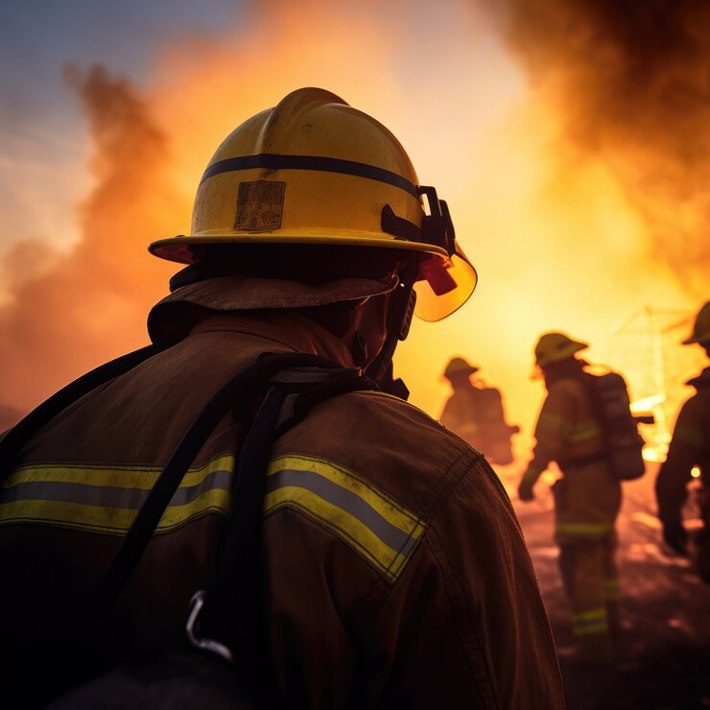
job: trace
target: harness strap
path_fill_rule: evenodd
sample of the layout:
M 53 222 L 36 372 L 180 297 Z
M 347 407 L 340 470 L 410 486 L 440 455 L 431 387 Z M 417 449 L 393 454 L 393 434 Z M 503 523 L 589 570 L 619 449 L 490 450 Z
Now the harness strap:
M 255 650 L 263 643 L 261 604 L 262 583 L 261 542 L 263 503 L 266 481 L 265 472 L 274 441 L 300 422 L 315 405 L 334 396 L 352 391 L 377 389 L 375 383 L 362 376 L 359 370 L 339 367 L 334 369 L 295 368 L 281 371 L 271 379 L 272 388 L 267 394 L 240 452 L 237 487 L 233 505 L 232 521 L 225 540 L 216 577 L 204 600 L 204 609 L 198 625 L 199 634 L 217 641 L 230 649 L 238 665 L 249 665 L 264 669 Z M 300 387 L 301 392 L 286 394 L 282 389 L 285 383 L 289 388 Z M 284 417 L 287 408 L 291 412 Z
M 230 408 L 241 403 L 242 407 L 253 402 L 255 396 L 270 376 L 290 366 L 319 364 L 339 368 L 336 364 L 314 355 L 299 353 L 269 354 L 261 355 L 254 364 L 231 379 L 210 399 L 202 411 L 186 431 L 137 514 L 117 554 L 102 581 L 97 592 L 95 600 L 97 613 L 104 615 L 108 613 L 143 554 L 164 512 L 192 462 L 217 424 Z

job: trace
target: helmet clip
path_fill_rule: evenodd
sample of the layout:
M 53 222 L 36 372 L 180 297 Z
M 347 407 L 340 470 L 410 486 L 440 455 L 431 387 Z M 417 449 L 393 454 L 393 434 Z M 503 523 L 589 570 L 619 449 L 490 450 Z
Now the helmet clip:
M 416 189 L 420 196 L 426 196 L 429 213 L 424 215 L 421 228 L 405 219 L 397 216 L 389 204 L 385 204 L 381 212 L 381 224 L 382 230 L 405 240 L 415 242 L 422 242 L 444 248 L 451 257 L 455 252 L 455 232 L 447 203 L 443 200 L 439 200 L 435 188 L 430 186 L 420 186 Z
M 439 199 L 435 188 L 431 186 L 419 186 L 417 190 L 421 196 L 426 196 L 429 209 L 429 214 L 424 217 L 422 229 L 422 237 L 424 242 L 445 248 L 450 257 L 455 251 L 455 231 L 446 201 Z

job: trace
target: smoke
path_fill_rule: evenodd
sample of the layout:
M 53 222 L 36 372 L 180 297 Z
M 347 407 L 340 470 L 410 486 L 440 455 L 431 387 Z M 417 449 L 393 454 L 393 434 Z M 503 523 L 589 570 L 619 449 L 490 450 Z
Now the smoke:
M 19 245 L 12 254 L 11 300 L 0 307 L 0 348 L 3 400 L 24 409 L 93 365 L 145 342 L 145 312 L 163 292 L 172 266 L 148 256 L 145 247 L 153 239 L 186 231 L 196 182 L 220 140 L 241 122 L 301 86 L 322 86 L 389 126 L 405 147 L 423 184 L 433 184 L 450 206 L 460 241 L 479 271 L 480 283 L 470 303 L 442 324 L 417 324 L 397 352 L 397 369 L 412 389 L 412 401 L 436 416 L 447 393 L 439 376 L 450 356 L 460 354 L 482 367 L 482 375 L 505 390 L 511 420 L 529 430 L 542 393 L 529 379 L 532 347 L 541 332 L 558 328 L 593 344 L 591 358 L 598 361 L 614 324 L 644 304 L 690 308 L 706 297 L 703 277 L 710 248 L 701 237 L 707 210 L 703 192 L 707 139 L 702 31 L 706 17 L 689 2 L 679 2 L 672 23 L 665 4 L 510 0 L 496 5 L 449 0 L 433 7 L 407 0 L 350 4 L 274 1 L 249 3 L 238 24 L 208 38 L 193 35 L 158 49 L 143 92 L 99 69 L 69 72 L 69 82 L 78 91 L 91 131 L 93 188 L 78 213 L 82 237 L 71 253 L 57 254 L 43 241 Z
M 0 386 L 4 402 L 25 410 L 59 387 L 98 363 L 146 343 L 145 328 L 146 304 L 158 298 L 164 290 L 169 269 L 148 254 L 145 247 L 150 240 L 175 234 L 186 219 L 171 187 L 166 137 L 156 128 L 147 108 L 128 81 L 113 78 L 99 66 L 87 72 L 69 68 L 66 78 L 77 92 L 89 122 L 93 148 L 91 170 L 96 183 L 77 213 L 81 228 L 81 239 L 69 253 L 56 253 L 48 242 L 20 242 L 9 253 L 2 267 L 13 276 L 9 284 L 9 298 L 0 309 Z
M 566 0 L 505 0 L 497 5 L 497 18 L 515 54 L 521 58 L 537 91 L 553 106 L 568 150 L 571 146 L 583 158 L 600 160 L 617 179 L 626 198 L 643 220 L 649 235 L 648 250 L 657 260 L 665 262 L 687 291 L 699 300 L 707 298 L 706 278 L 710 264 L 710 241 L 707 237 L 710 209 L 707 186 L 710 176 L 710 42 L 710 5 L 697 0 L 595 0 L 591 2 L 570 2 Z

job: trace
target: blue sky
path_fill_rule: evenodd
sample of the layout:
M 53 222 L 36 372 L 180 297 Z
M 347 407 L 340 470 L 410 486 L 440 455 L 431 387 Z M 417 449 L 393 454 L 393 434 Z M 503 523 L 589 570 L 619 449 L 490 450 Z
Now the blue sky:
M 52 231 L 64 238 L 74 232 L 73 216 L 66 206 L 76 202 L 87 185 L 61 179 L 62 175 L 82 175 L 80 168 L 86 161 L 86 128 L 77 98 L 67 85 L 63 75 L 64 67 L 71 63 L 83 69 L 100 62 L 114 73 L 126 75 L 138 84 L 149 81 L 153 57 L 166 45 L 193 32 L 208 37 L 239 21 L 244 4 L 233 0 L 173 0 L 169 3 L 152 0 L 132 0 L 117 2 L 106 0 L 7 0 L 0 5 L 0 203 L 16 207 L 5 212 L 5 222 L 0 238 L 0 253 L 12 243 L 16 234 L 32 238 Z
M 40 115 L 63 93 L 62 67 L 68 62 L 84 65 L 96 62 L 106 63 L 114 70 L 135 77 L 143 77 L 154 51 L 162 44 L 192 31 L 206 34 L 222 30 L 227 23 L 233 22 L 242 4 L 231 0 L 173 0 L 168 3 L 155 0 L 125 0 L 118 2 L 103 0 L 25 0 L 17 2 L 3 2 L 0 8 L 0 89 L 2 118 L 30 112 Z

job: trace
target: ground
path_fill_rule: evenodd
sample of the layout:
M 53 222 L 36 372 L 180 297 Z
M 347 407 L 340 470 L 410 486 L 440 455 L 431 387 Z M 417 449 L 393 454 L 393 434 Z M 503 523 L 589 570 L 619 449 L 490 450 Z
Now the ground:
M 568 607 L 557 568 L 557 550 L 553 542 L 552 495 L 542 481 L 536 487 L 536 500 L 528 505 L 518 501 L 515 494 L 517 481 L 514 473 L 500 473 L 512 497 L 534 562 L 558 649 L 569 710 L 690 710 L 710 708 L 710 587 L 699 580 L 689 561 L 665 554 L 660 543 L 660 527 L 656 517 L 653 490 L 656 470 L 650 470 L 642 479 L 624 484 L 624 502 L 619 521 L 623 627 L 622 641 L 616 668 L 603 672 L 581 667 L 574 663 Z M 701 522 L 693 517 L 693 506 L 689 503 L 687 525 L 692 532 Z

